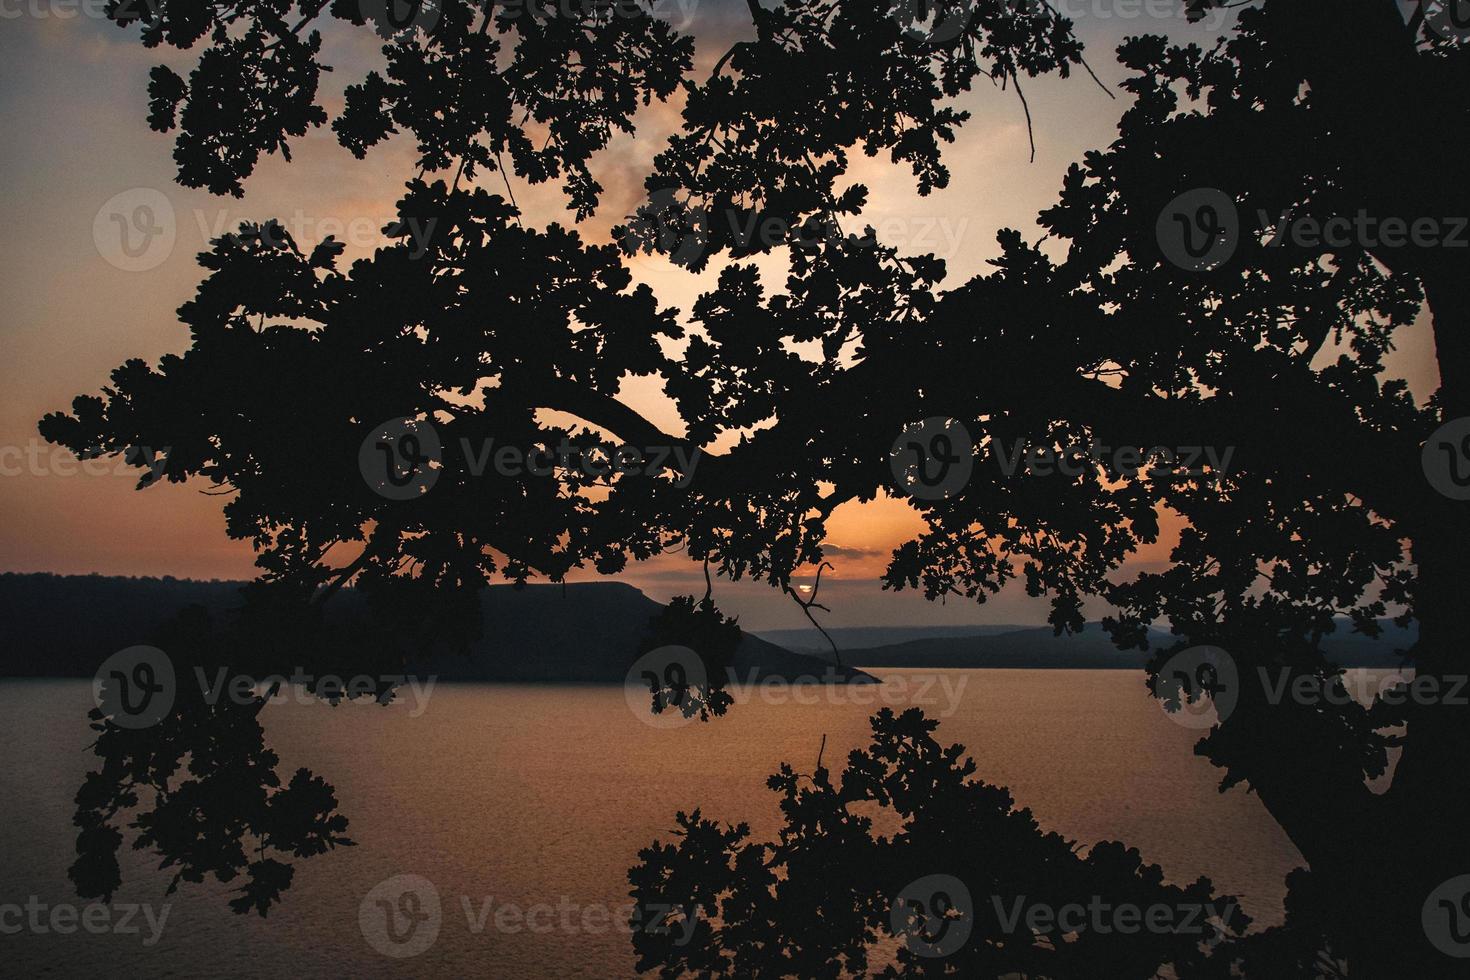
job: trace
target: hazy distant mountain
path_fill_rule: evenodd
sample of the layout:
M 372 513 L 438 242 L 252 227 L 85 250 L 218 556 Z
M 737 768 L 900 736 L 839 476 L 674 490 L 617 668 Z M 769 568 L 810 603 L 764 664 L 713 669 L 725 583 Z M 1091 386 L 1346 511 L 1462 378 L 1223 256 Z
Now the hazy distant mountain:
M 1148 657 L 1137 651 L 1120 651 L 1100 628 L 1094 625 L 1080 634 L 1054 636 L 1050 627 L 1022 628 L 999 634 L 937 637 L 844 652 L 844 660 L 859 666 L 922 668 L 1094 668 L 1141 669 Z
M 434 673 L 446 680 L 621 682 L 659 605 L 628 584 L 610 582 L 566 585 L 492 586 L 485 591 L 486 639 L 466 658 L 448 654 L 412 668 L 421 673 Z M 162 624 L 184 606 L 198 603 L 220 616 L 239 605 L 241 582 L 174 579 L 0 573 L 0 613 L 7 630 L 0 651 L 0 676 L 90 676 L 103 658 L 124 647 L 149 641 Z M 1097 623 L 1078 635 L 1054 637 L 1049 627 L 977 626 L 841 628 L 830 630 L 847 664 L 853 667 L 899 667 L 1140 668 L 1146 655 L 1116 650 Z M 817 631 L 785 630 L 745 635 L 733 666 L 739 678 L 824 676 L 831 659 Z M 1400 666 L 1393 650 L 1411 646 L 1417 633 L 1384 622 L 1385 636 L 1377 641 L 1350 632 L 1345 621 L 1324 646 L 1342 666 Z M 348 592 L 338 598 L 345 616 L 352 616 L 357 597 Z M 1154 633 L 1150 641 L 1157 646 L 1170 642 L 1166 633 Z M 787 639 L 800 653 L 770 641 Z
M 1067 668 L 1140 669 L 1149 657 L 1143 652 L 1117 650 L 1099 624 L 1092 623 L 1080 634 L 1054 636 L 1050 627 L 1024 628 L 986 635 L 935 637 L 881 646 L 843 650 L 844 662 L 864 667 L 945 668 Z M 1346 620 L 1338 623 L 1338 632 L 1324 641 L 1324 649 L 1335 662 L 1344 667 L 1401 667 L 1402 660 L 1394 650 L 1407 648 L 1415 641 L 1416 633 L 1383 620 L 1384 636 L 1376 641 L 1350 631 Z M 1174 645 L 1175 639 L 1165 632 L 1150 630 L 1150 647 L 1156 648 Z
M 486 641 L 466 660 L 451 653 L 414 667 L 414 671 L 460 680 L 534 681 L 552 679 L 560 681 L 621 682 L 652 617 L 663 607 L 629 584 L 610 582 L 560 585 L 492 586 L 485 591 Z M 732 664 L 739 680 L 779 677 L 824 676 L 831 660 L 792 652 L 746 632 Z M 831 668 L 840 676 L 868 677 L 860 671 Z
M 826 630 L 841 651 L 887 646 L 923 639 L 984 636 L 1024 630 L 1032 627 L 1016 624 L 958 626 L 892 626 L 831 628 Z M 757 636 L 787 649 L 810 653 L 825 653 L 830 657 L 830 646 L 815 628 L 807 628 L 756 631 Z
M 652 619 L 662 607 L 630 585 L 611 582 L 561 585 L 491 586 L 485 590 L 486 638 L 467 658 L 450 654 L 410 667 L 417 673 L 434 673 L 442 680 L 571 681 L 622 682 Z M 0 656 L 0 676 L 90 677 L 103 659 L 121 648 L 150 641 L 160 626 L 186 605 L 198 603 L 220 617 L 239 605 L 242 582 L 10 573 L 0 574 L 0 613 L 7 630 Z M 746 633 L 733 664 L 738 678 L 826 676 L 829 660 L 797 654 Z M 349 592 L 339 597 L 345 617 L 355 615 L 356 597 Z M 836 675 L 868 679 L 861 671 L 847 670 Z

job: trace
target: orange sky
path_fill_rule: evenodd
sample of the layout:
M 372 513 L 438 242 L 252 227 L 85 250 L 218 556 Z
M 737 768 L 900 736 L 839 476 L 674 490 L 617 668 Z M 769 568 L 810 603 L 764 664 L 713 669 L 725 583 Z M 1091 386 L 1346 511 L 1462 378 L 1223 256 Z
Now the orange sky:
M 130 357 L 155 358 L 187 346 L 187 334 L 172 312 L 191 294 L 201 275 L 193 257 L 213 234 L 240 221 L 277 217 L 302 241 L 334 234 L 349 242 L 345 260 L 371 252 L 410 166 L 410 147 L 401 139 L 357 162 L 323 129 L 294 144 L 292 164 L 267 157 L 247 183 L 244 200 L 219 198 L 173 185 L 172 137 L 150 132 L 145 124 L 147 71 L 161 60 L 186 73 L 190 57 L 142 48 L 129 33 L 94 18 L 26 15 L 0 21 L 0 170 L 7 176 L 0 309 L 0 570 L 244 578 L 254 574 L 249 547 L 225 538 L 219 500 L 190 487 L 162 486 L 137 493 L 123 467 L 83 474 L 67 466 L 68 455 L 39 441 L 35 422 L 106 383 L 107 372 Z M 860 158 L 851 175 L 874 191 L 865 219 L 885 242 L 947 259 L 951 286 L 981 272 L 1002 226 L 1038 234 L 1033 216 L 1054 200 L 1064 168 L 1086 150 L 1109 143 L 1121 107 L 1084 77 L 1027 82 L 1038 152 L 1029 163 L 1024 118 L 1014 95 L 984 85 L 964 103 L 975 114 L 944 158 L 953 173 L 952 188 L 921 199 L 905 170 Z M 919 529 L 919 521 L 902 501 L 839 508 L 830 524 L 838 572 L 822 591 L 834 606 L 828 624 L 1039 622 L 1044 605 L 1007 592 L 983 608 L 956 602 L 944 607 L 880 593 L 873 580 L 891 548 Z M 157 189 L 172 208 L 173 248 L 147 271 L 125 271 L 108 262 L 93 239 L 93 220 L 109 197 L 137 188 Z M 657 107 L 643 114 L 637 139 L 620 139 L 593 163 L 606 192 L 600 214 L 582 227 L 597 242 L 636 205 L 648 162 L 674 123 L 672 109 Z M 1095 16 L 1112 5 L 1072 3 L 1091 64 L 1106 82 L 1121 79 L 1111 51 L 1126 34 L 1161 30 L 1207 42 L 1218 32 L 1170 21 Z M 763 585 L 720 586 L 721 605 L 755 629 L 806 624 L 797 609 Z M 743 23 L 744 3 L 685 0 L 703 63 L 714 60 Z M 328 39 L 325 58 L 342 69 L 323 79 L 329 113 L 340 103 L 341 88 L 378 57 L 365 31 Z M 647 256 L 632 267 L 666 304 L 686 309 L 719 267 L 697 277 Z M 699 572 L 678 556 L 666 556 L 624 576 L 658 598 L 700 588 Z M 1426 328 L 1413 329 L 1393 364 L 1423 399 L 1435 377 Z M 533 222 L 570 221 L 556 189 L 515 184 L 516 197 Z M 623 393 L 632 404 L 666 426 L 679 428 L 655 381 L 642 380 Z M 487 188 L 500 191 L 500 176 L 488 174 Z M 1166 553 L 1156 548 L 1142 560 L 1158 562 Z

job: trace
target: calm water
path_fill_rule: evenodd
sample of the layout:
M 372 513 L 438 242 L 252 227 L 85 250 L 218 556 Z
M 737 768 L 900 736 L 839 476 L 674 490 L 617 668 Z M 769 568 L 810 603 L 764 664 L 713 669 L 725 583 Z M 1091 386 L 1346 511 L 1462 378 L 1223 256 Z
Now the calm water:
M 500 977 L 612 977 L 633 975 L 631 947 L 621 924 L 628 901 L 625 874 L 639 850 L 672 827 L 675 810 L 702 807 L 706 816 L 750 823 L 758 839 L 768 839 L 780 822 L 776 799 L 763 782 L 783 759 L 809 769 L 825 733 L 829 767 L 866 741 L 871 710 L 920 698 L 926 711 L 941 718 L 940 739 L 965 744 L 983 779 L 1004 785 L 1049 828 L 1084 842 L 1122 838 L 1180 882 L 1206 873 L 1263 925 L 1279 921 L 1285 874 L 1300 859 L 1255 798 L 1241 791 L 1217 794 L 1218 772 L 1191 752 L 1199 733 L 1171 721 L 1148 696 L 1140 673 L 1117 671 L 932 671 L 950 683 L 924 690 L 887 670 L 883 693 L 868 688 L 870 703 L 773 704 L 748 694 L 723 720 L 659 729 L 637 719 L 620 688 L 464 685 L 433 688 L 418 717 L 408 701 L 387 707 L 272 704 L 261 715 L 285 775 L 305 765 L 334 783 L 358 847 L 296 862 L 295 883 L 267 920 L 229 913 L 227 886 L 189 886 L 166 899 L 166 880 L 141 854 L 123 852 L 124 884 L 114 903 L 172 904 L 156 943 L 144 945 L 153 930 L 139 912 L 137 935 L 0 934 L 0 960 L 12 974 L 389 976 L 488 973 Z M 72 798 L 93 757 L 86 750 L 90 685 L 75 681 L 0 682 L 0 730 L 7 753 L 0 790 L 0 903 L 77 903 L 65 875 L 73 855 Z M 374 885 L 399 873 L 423 876 L 437 888 L 443 908 L 439 937 L 427 951 L 410 959 L 385 959 L 363 938 L 358 908 Z M 496 928 L 500 906 L 548 906 L 531 919 L 536 928 Z

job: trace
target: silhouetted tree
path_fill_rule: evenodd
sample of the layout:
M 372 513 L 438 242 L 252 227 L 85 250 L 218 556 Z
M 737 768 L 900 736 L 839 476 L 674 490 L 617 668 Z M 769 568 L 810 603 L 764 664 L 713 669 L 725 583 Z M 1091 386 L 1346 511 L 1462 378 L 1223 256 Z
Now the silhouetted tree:
M 1421 627 L 1413 661 L 1428 678 L 1465 673 L 1462 561 L 1470 542 L 1465 506 L 1434 491 L 1419 465 L 1427 438 L 1442 422 L 1470 415 L 1470 289 L 1464 251 L 1410 244 L 1310 244 L 1250 217 L 1377 214 L 1413 221 L 1470 215 L 1470 192 L 1460 185 L 1469 57 L 1435 1 L 1405 19 L 1377 0 L 1270 0 L 1244 5 L 1230 38 L 1207 49 L 1140 36 L 1119 48 L 1131 99 L 1114 144 L 1071 169 L 1042 223 L 1057 251 L 1003 232 L 994 272 L 940 294 L 945 264 L 840 228 L 861 213 L 868 191 L 846 177 L 855 147 L 911 167 L 921 192 L 949 183 L 939 149 L 967 119 L 952 101 L 983 76 L 1002 86 L 1083 64 L 1069 23 L 1044 4 L 791 0 L 768 9 L 750 1 L 751 32 L 697 80 L 688 41 L 636 5 L 423 4 L 407 30 L 338 0 L 330 14 L 383 32 L 389 70 L 354 83 L 333 129 L 354 154 L 404 130 L 416 139 L 421 175 L 408 182 L 391 235 L 402 241 L 340 271 L 335 242 L 295 243 L 276 225 L 245 226 L 200 257 L 209 275 L 180 314 L 194 341 L 185 355 L 118 368 L 109 389 L 41 422 L 44 435 L 83 453 L 169 445 L 168 480 L 200 476 L 230 490 L 229 532 L 256 544 L 263 580 L 319 604 L 348 582 L 379 597 L 471 594 L 495 573 L 517 580 L 589 567 L 611 575 L 674 544 L 731 579 L 751 575 L 784 590 L 798 570 L 821 561 L 826 522 L 836 506 L 893 489 L 889 454 L 904 425 L 938 416 L 966 425 L 978 462 L 1013 444 L 1232 447 L 1231 467 L 1202 474 L 1172 463 L 1068 476 L 978 465 L 960 492 L 912 501 L 929 530 L 894 553 L 885 584 L 982 600 L 1015 579 L 1050 600 L 1056 630 L 1081 629 L 1084 599 L 1104 595 L 1118 608 L 1108 625 L 1121 644 L 1142 644 L 1144 625 L 1164 618 L 1185 644 L 1217 643 L 1238 661 L 1238 704 L 1199 750 L 1259 797 L 1303 853 L 1287 927 L 1212 963 L 1269 961 L 1266 950 L 1327 950 L 1368 975 L 1450 970 L 1419 927 L 1421 904 L 1438 881 L 1470 870 L 1470 849 L 1455 823 L 1470 792 L 1470 711 L 1454 704 L 1306 704 L 1267 698 L 1257 666 L 1340 685 L 1319 643 L 1344 614 L 1365 632 L 1392 606 Z M 323 2 L 300 7 L 166 2 L 113 8 L 114 20 L 142 23 L 146 43 L 205 48 L 190 79 L 154 71 L 151 123 L 179 129 L 179 180 L 238 195 L 257 158 L 328 120 L 315 95 Z M 560 179 L 578 219 L 599 202 L 587 161 L 643 104 L 680 94 L 684 122 L 647 177 L 648 202 L 602 247 L 559 225 L 526 228 L 514 204 L 467 182 L 496 170 L 533 182 Z M 474 473 L 460 448 L 487 441 L 526 449 L 567 443 L 594 455 L 622 443 L 680 450 L 654 473 L 591 476 L 571 465 L 540 481 Z M 429 419 L 443 449 L 431 493 L 390 500 L 362 480 L 358 449 L 382 419 Z M 693 269 L 779 247 L 790 259 L 782 291 L 750 265 L 728 264 L 684 320 L 629 277 L 619 253 L 654 249 Z M 1426 407 L 1384 374 L 1383 358 L 1422 307 L 1431 317 L 1442 388 Z M 1177 215 L 1227 251 L 1192 266 L 1167 253 L 1159 228 L 1181 196 L 1204 190 L 1216 207 Z M 1168 569 L 1119 582 L 1116 571 L 1172 510 L 1187 522 Z M 625 377 L 659 375 L 685 430 L 665 432 L 618 398 Z M 1150 671 L 1155 694 L 1171 703 L 1196 696 L 1168 672 L 1166 649 Z M 1403 752 L 1386 793 L 1367 788 L 1400 746 Z M 325 556 L 337 544 L 362 547 L 356 558 L 332 565 Z M 1239 228 L 1202 222 L 1234 208 Z M 400 613 L 427 615 L 428 603 L 400 601 Z
M 885 707 L 872 719 L 872 745 L 852 752 L 838 781 L 819 763 L 809 776 L 784 763 L 767 784 L 780 795 L 784 824 L 776 841 L 755 842 L 746 824 L 721 826 L 695 812 L 678 814 L 677 842 L 646 847 L 628 876 L 639 908 L 675 908 L 694 925 L 634 932 L 640 971 L 656 970 L 668 980 L 686 976 L 835 978 L 868 975 L 874 950 L 886 939 L 891 960 L 878 976 L 1151 978 L 1167 963 L 1186 977 L 1202 966 L 1209 949 L 1250 922 L 1231 896 L 1217 896 L 1207 877 L 1183 888 L 1164 884 L 1162 870 L 1117 842 L 1100 842 L 1080 853 L 1077 843 L 1041 829 L 1028 809 L 1017 809 L 1006 789 L 974 780 L 975 765 L 960 745 L 942 746 L 932 737 L 937 724 L 914 707 L 897 716 Z M 1118 928 L 1116 920 L 1149 912 L 1173 929 Z
M 1242 9 L 1234 36 L 1210 50 L 1135 37 L 1118 51 L 1135 101 L 1120 121 L 1118 141 L 1069 171 L 1059 203 L 1041 218 L 1063 258 L 1055 262 L 1013 233 L 1002 234 L 998 270 L 949 294 L 927 323 L 929 352 L 907 362 L 947 364 L 933 399 L 996 440 L 1062 423 L 1110 445 L 1234 447 L 1231 469 L 1202 479 L 1170 466 L 1151 467 L 1115 490 L 1071 489 L 1072 499 L 1114 499 L 1120 509 L 1100 527 L 1072 524 L 1061 504 L 1036 493 L 1037 480 L 1015 482 L 1014 510 L 972 492 L 958 499 L 888 574 L 892 585 L 923 583 L 930 596 L 993 586 L 1000 578 L 973 545 L 1009 518 L 1083 547 L 1076 559 L 1050 559 L 1039 580 L 1077 567 L 1120 611 L 1108 625 L 1120 642 L 1143 644 L 1145 626 L 1163 618 L 1187 644 L 1218 644 L 1234 656 L 1234 710 L 1198 747 L 1225 775 L 1221 789 L 1246 784 L 1284 828 L 1311 870 L 1295 877 L 1297 921 L 1323 930 L 1323 945 L 1367 975 L 1452 973 L 1457 964 L 1430 945 L 1420 915 L 1435 886 L 1470 869 L 1470 852 L 1457 825 L 1470 789 L 1470 709 L 1450 699 L 1380 698 L 1367 708 L 1343 697 L 1303 700 L 1268 695 L 1283 677 L 1342 694 L 1340 671 L 1319 649 L 1342 616 L 1369 633 L 1391 603 L 1421 630 L 1411 656 L 1419 674 L 1449 692 L 1466 672 L 1463 602 L 1470 528 L 1466 508 L 1427 481 L 1421 455 L 1439 425 L 1470 414 L 1464 317 L 1469 253 L 1449 245 L 1353 233 L 1333 244 L 1285 225 L 1363 215 L 1449 229 L 1470 210 L 1465 188 L 1451 177 L 1463 164 L 1467 49 L 1418 15 L 1405 22 L 1388 3 L 1267 3 Z M 1239 218 L 1227 255 L 1201 269 L 1183 268 L 1163 251 L 1158 225 L 1175 199 L 1214 189 Z M 1442 386 L 1427 406 L 1416 406 L 1403 382 L 1385 375 L 1384 358 L 1423 307 L 1432 323 Z M 1085 562 L 1110 562 L 1109 548 L 1155 539 L 1154 513 L 1169 510 L 1187 521 L 1167 570 L 1105 585 Z M 1370 790 L 1395 747 L 1403 751 L 1388 789 Z M 1155 674 L 1155 693 L 1178 698 L 1179 680 Z M 1406 834 L 1418 843 L 1407 850 L 1383 845 Z
M 938 151 L 967 116 L 943 104 L 983 75 L 1003 84 L 1081 62 L 1067 22 L 997 2 L 900 14 L 873 3 L 750 7 L 755 38 L 735 44 L 705 81 L 692 80 L 692 43 L 638 3 L 356 3 L 205 4 L 166 1 L 108 6 L 118 25 L 141 25 L 144 44 L 203 50 L 187 80 L 161 65 L 151 73 L 149 125 L 177 131 L 179 183 L 239 196 L 262 152 L 289 155 L 291 140 L 329 121 L 317 95 L 323 19 L 377 30 L 389 68 L 350 85 L 333 131 L 358 157 L 396 131 L 416 139 L 420 175 L 407 182 L 389 247 L 339 270 L 339 242 L 297 243 L 276 221 L 243 225 L 199 257 L 208 275 L 179 313 L 194 341 L 184 355 L 120 366 L 108 389 L 42 421 L 42 434 L 85 455 L 170 446 L 139 483 L 202 477 L 233 494 L 224 507 L 229 534 L 253 542 L 262 574 L 257 596 L 306 608 L 255 620 L 301 631 L 290 644 L 218 642 L 266 674 L 291 670 L 286 652 L 325 642 L 319 608 L 351 581 L 405 646 L 440 637 L 463 644 L 478 634 L 476 593 L 495 573 L 517 582 L 589 566 L 604 574 L 680 545 L 724 575 L 765 577 L 785 589 L 801 564 L 821 557 L 822 520 L 838 501 L 820 496 L 829 469 L 858 465 L 879 480 L 872 461 L 817 454 L 791 437 L 839 377 L 864 330 L 890 335 L 928 305 L 943 263 L 921 258 L 905 262 L 869 238 L 832 236 L 826 223 L 861 209 L 864 187 L 837 188 L 854 145 L 911 165 L 924 190 L 948 182 Z M 640 107 L 680 92 L 687 121 L 649 177 L 650 203 L 619 234 L 621 245 L 592 246 L 561 225 L 527 228 L 515 204 L 468 183 L 494 170 L 536 183 L 558 178 L 578 219 L 593 212 L 600 189 L 586 165 Z M 693 312 L 703 329 L 680 358 L 664 352 L 686 327 L 623 267 L 622 252 L 656 247 L 697 268 L 722 249 L 742 254 L 792 245 L 799 263 L 789 296 L 766 303 L 753 270 L 731 269 Z M 384 419 L 430 420 L 444 457 L 431 467 L 411 421 L 409 478 L 433 471 L 433 492 L 399 500 L 380 492 L 401 472 L 365 482 L 359 452 Z M 584 466 L 559 465 L 550 479 L 507 478 L 461 447 L 569 448 L 578 460 L 616 452 L 616 439 L 668 462 L 635 474 L 597 475 Z M 112 885 L 87 869 L 112 861 L 115 808 L 82 808 L 76 881 L 86 894 L 108 894 Z M 688 435 L 669 435 L 617 399 L 624 378 L 658 374 L 677 405 Z M 721 436 L 775 415 L 793 421 L 718 458 L 699 454 Z M 130 800 L 112 738 L 100 739 L 104 775 L 90 796 Z M 148 841 L 172 864 L 185 848 L 219 849 L 200 827 L 194 836 Z M 729 632 L 707 597 L 682 624 L 719 639 Z M 822 340 L 823 358 L 810 362 L 783 349 L 789 341 Z M 691 209 L 717 210 L 726 223 L 680 224 Z M 728 697 L 716 689 L 688 702 L 719 713 Z M 720 230 L 758 216 L 761 233 L 734 237 Z M 250 856 L 226 848 L 215 863 L 243 869 Z M 819 101 L 804 107 L 788 98 L 796 83 Z M 360 550 L 342 565 L 326 558 L 338 545 Z M 546 409 L 581 419 L 583 426 L 548 423 Z

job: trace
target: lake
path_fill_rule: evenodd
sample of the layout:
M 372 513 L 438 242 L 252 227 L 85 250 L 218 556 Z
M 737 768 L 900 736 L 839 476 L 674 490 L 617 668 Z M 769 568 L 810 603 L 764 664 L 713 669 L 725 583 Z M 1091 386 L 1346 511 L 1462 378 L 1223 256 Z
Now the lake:
M 1280 922 L 1285 875 L 1300 858 L 1256 798 L 1239 789 L 1219 795 L 1219 772 L 1191 751 L 1201 732 L 1180 724 L 1149 698 L 1141 672 L 1072 670 L 874 671 L 884 685 L 811 690 L 799 705 L 789 690 L 740 690 L 731 713 L 708 724 L 660 727 L 639 718 L 618 686 L 443 685 L 389 706 L 274 703 L 260 713 L 285 775 L 304 765 L 333 783 L 357 847 L 296 862 L 295 882 L 266 920 L 228 911 L 229 885 L 187 885 L 165 898 L 167 876 L 124 845 L 124 884 L 112 904 L 148 903 L 129 934 L 22 930 L 0 936 L 6 970 L 18 975 L 212 976 L 485 974 L 535 978 L 632 976 L 633 956 L 623 922 L 628 903 L 625 873 L 640 848 L 669 833 L 676 810 L 700 807 L 708 818 L 751 824 L 756 839 L 768 839 L 781 822 L 776 797 L 763 783 L 783 760 L 809 772 L 825 734 L 825 764 L 838 771 L 849 750 L 867 743 L 869 715 L 880 706 L 916 703 L 941 721 L 938 738 L 965 745 L 984 780 L 1003 785 L 1048 828 L 1085 843 L 1121 838 L 1179 882 L 1207 874 L 1262 924 Z M 93 761 L 85 715 L 92 701 L 88 682 L 0 681 L 0 727 L 8 753 L 0 796 L 0 828 L 5 856 L 0 905 L 82 903 L 71 891 L 65 872 L 73 857 L 72 798 Z M 385 958 L 365 936 L 358 913 L 373 886 L 404 873 L 428 879 L 441 899 L 442 916 L 434 943 L 412 958 Z

